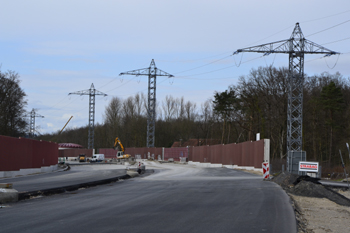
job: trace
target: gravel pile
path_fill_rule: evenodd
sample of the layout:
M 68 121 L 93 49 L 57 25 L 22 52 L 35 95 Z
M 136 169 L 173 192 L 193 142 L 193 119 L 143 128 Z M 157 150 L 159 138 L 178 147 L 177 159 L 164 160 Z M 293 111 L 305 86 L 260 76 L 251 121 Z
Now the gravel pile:
M 300 196 L 311 197 L 322 198 L 326 198 L 340 205 L 346 206 L 350 206 L 350 200 L 342 195 L 326 187 L 319 183 L 319 179 L 306 176 L 300 176 L 286 172 L 285 172 L 273 178 L 273 181 L 281 186 L 288 193 Z

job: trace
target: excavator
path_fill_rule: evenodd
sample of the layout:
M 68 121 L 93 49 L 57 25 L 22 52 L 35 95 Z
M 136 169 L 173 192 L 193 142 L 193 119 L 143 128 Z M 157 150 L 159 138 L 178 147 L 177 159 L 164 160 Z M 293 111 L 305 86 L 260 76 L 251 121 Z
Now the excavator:
M 117 158 L 118 159 L 127 159 L 131 157 L 131 155 L 129 154 L 124 154 L 125 149 L 124 148 L 121 142 L 118 137 L 115 138 L 114 149 L 117 149 L 118 147 Z

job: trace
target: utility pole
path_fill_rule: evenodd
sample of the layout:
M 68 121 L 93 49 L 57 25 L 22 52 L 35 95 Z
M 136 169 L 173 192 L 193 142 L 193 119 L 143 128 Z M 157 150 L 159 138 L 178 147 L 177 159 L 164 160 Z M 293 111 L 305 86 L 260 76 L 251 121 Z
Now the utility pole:
M 93 84 L 92 82 L 90 89 L 86 90 L 69 93 L 69 95 L 73 94 L 80 95 L 89 95 L 89 123 L 88 142 L 88 149 L 93 149 L 94 147 L 94 127 L 95 107 L 95 97 L 96 95 L 100 95 L 107 96 L 107 94 L 101 92 L 95 89 Z
M 38 117 L 43 118 L 45 117 L 39 114 L 36 114 L 34 107 L 30 113 L 25 115 L 25 117 L 30 117 L 30 138 L 34 138 L 35 124 L 35 118 Z
M 174 76 L 163 71 L 157 68 L 155 64 L 154 59 L 152 59 L 152 60 L 149 67 L 147 68 L 134 70 L 126 72 L 121 73 L 118 75 L 134 75 L 138 76 L 143 75 L 148 76 L 148 98 L 147 121 L 147 147 L 154 147 L 155 135 L 155 128 L 156 106 L 156 77 L 159 76 L 163 76 L 174 77 Z
M 232 54 L 237 54 L 241 52 L 249 52 L 264 53 L 264 56 L 273 53 L 282 53 L 289 54 L 289 65 L 288 88 L 288 99 L 287 122 L 287 151 L 302 151 L 302 125 L 303 117 L 302 113 L 303 105 L 303 94 L 304 72 L 304 54 L 325 54 L 325 56 L 330 56 L 338 53 L 328 49 L 304 38 L 304 36 L 298 23 L 297 22 L 291 36 L 289 39 L 279 41 L 260 45 L 241 49 L 239 49 Z

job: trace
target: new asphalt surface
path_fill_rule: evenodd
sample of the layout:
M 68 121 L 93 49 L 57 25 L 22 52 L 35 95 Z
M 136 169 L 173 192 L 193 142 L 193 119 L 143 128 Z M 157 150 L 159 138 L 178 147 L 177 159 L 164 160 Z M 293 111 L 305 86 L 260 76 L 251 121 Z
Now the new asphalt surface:
M 6 205 L 6 207 L 0 209 L 0 232 L 161 232 L 281 232 L 288 233 L 297 231 L 294 212 L 288 196 L 278 185 L 272 182 L 262 181 L 262 177 L 240 171 L 223 168 L 200 168 L 188 165 L 166 164 L 152 163 L 146 164 L 146 169 L 153 169 L 154 173 L 148 176 L 135 178 L 117 182 L 50 196 L 40 197 Z M 74 166 L 69 173 L 74 174 Z M 101 166 L 98 173 L 103 173 Z M 46 184 L 46 179 L 41 178 Z

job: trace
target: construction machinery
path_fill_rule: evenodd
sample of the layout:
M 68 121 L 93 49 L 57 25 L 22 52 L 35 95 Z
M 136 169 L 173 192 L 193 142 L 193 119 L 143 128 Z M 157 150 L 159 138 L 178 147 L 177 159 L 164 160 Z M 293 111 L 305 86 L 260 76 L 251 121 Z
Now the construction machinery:
M 124 148 L 124 147 L 118 137 L 115 138 L 114 149 L 118 149 L 117 155 L 117 159 L 127 159 L 131 157 L 131 155 L 129 154 L 124 154 L 125 149 Z
M 77 157 L 79 158 L 79 162 L 86 162 L 86 155 L 85 154 L 81 154 Z

